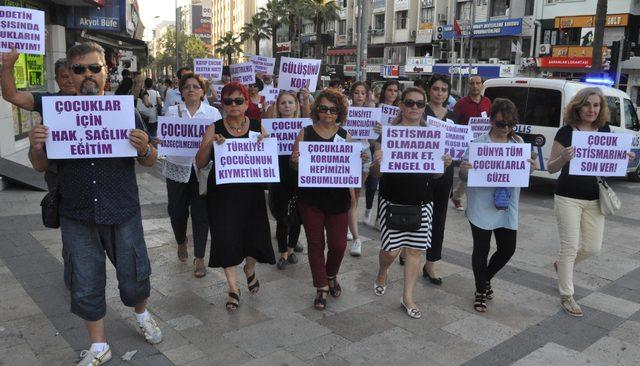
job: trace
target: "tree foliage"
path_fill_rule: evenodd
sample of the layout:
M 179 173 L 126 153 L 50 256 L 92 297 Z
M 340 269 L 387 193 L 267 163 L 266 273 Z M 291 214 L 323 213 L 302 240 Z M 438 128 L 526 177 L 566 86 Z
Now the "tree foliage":
M 243 26 L 242 31 L 240 35 L 241 40 L 244 41 L 251 39 L 254 43 L 255 47 L 255 54 L 259 55 L 260 51 L 259 48 L 259 44 L 261 40 L 271 38 L 271 29 L 269 29 L 263 13 L 259 12 L 252 16 L 251 21 Z
M 241 46 L 242 42 L 240 38 L 232 32 L 228 31 L 222 38 L 215 43 L 214 48 L 214 52 L 218 54 L 225 55 L 227 58 L 227 64 L 230 65 L 232 64 L 232 58 L 234 54 L 240 53 L 243 51 Z

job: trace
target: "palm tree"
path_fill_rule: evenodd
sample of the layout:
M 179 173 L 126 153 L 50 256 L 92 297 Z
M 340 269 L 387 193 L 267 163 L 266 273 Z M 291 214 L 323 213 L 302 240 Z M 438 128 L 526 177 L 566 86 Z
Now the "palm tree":
M 272 54 L 277 60 L 277 41 L 276 36 L 278 27 L 282 25 L 287 23 L 287 18 L 285 6 L 283 1 L 279 0 L 268 0 L 265 6 L 258 12 L 265 21 L 269 29 L 270 36 L 272 43 Z
M 607 12 L 608 2 L 607 0 L 598 0 L 597 3 L 595 21 L 595 31 L 593 44 L 592 51 L 592 64 L 590 72 L 597 73 L 602 71 L 602 55 L 603 41 L 605 26 L 605 21 Z M 619 50 L 622 52 L 622 49 Z
M 258 12 L 252 16 L 250 22 L 245 24 L 242 29 L 240 37 L 243 42 L 251 38 L 254 43 L 255 47 L 255 55 L 259 55 L 260 53 L 259 49 L 260 41 L 264 39 L 269 39 L 271 35 L 270 29 L 266 27 L 267 24 L 264 18 L 264 13 Z
M 306 18 L 313 21 L 316 34 L 315 52 L 316 58 L 321 58 L 325 50 L 325 46 L 321 41 L 322 27 L 325 23 L 339 20 L 339 8 L 334 0 L 306 0 L 308 4 L 306 7 L 307 9 Z
M 232 65 L 232 56 L 237 53 L 241 53 L 242 51 L 241 44 L 242 46 L 242 42 L 232 31 L 228 31 L 225 35 L 216 42 L 214 46 L 214 52 L 220 54 L 227 56 L 227 65 Z
M 306 15 L 308 11 L 309 1 L 307 0 L 282 0 L 286 14 L 286 23 L 288 26 L 288 35 L 289 39 L 292 43 L 291 50 L 294 55 L 298 56 L 298 51 L 297 47 L 298 45 L 297 38 L 300 33 L 300 19 Z

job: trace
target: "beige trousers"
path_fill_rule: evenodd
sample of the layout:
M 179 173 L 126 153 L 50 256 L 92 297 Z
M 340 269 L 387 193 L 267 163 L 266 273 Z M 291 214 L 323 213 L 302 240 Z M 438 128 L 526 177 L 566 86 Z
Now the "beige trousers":
M 574 292 L 573 279 L 574 264 L 598 253 L 602 246 L 605 218 L 600 211 L 598 199 L 593 201 L 576 199 L 554 195 L 554 205 L 560 240 L 560 246 L 558 262 L 558 285 L 560 294 L 566 296 L 573 296 Z
M 455 200 L 461 200 L 464 195 L 465 195 L 467 186 L 467 182 L 462 180 L 460 180 L 456 189 L 454 190 L 452 198 Z

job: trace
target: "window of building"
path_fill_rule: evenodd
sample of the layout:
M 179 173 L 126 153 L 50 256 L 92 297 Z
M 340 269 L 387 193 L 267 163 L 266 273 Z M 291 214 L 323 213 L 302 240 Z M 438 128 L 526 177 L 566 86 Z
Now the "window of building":
M 406 60 L 407 48 L 406 46 L 401 46 L 397 47 L 389 47 L 385 49 L 386 56 L 384 60 L 386 64 L 398 65 L 402 65 L 406 64 Z
M 434 12 L 435 8 L 433 6 L 429 7 L 425 7 L 424 1 L 423 3 L 423 7 L 421 8 L 420 21 L 423 23 L 433 23 L 434 19 Z
M 315 33 L 314 26 L 314 24 L 312 23 L 308 23 L 303 25 L 302 33 Z
M 404 10 L 406 11 L 400 11 L 396 12 L 396 29 L 407 29 L 408 11 Z
M 535 0 L 526 0 L 525 5 L 525 11 L 524 15 L 527 16 L 531 16 L 534 14 L 534 10 Z
M 346 34 L 346 20 L 340 20 L 339 23 L 339 27 L 338 34 L 342 35 Z
M 458 2 L 456 5 L 456 11 L 455 18 L 459 20 L 470 20 L 471 18 L 472 3 L 473 2 L 470 1 L 466 2 Z
M 581 28 L 566 28 L 559 30 L 559 36 L 558 45 L 580 45 L 581 39 Z
M 385 27 L 385 14 L 376 14 L 374 17 L 374 29 L 381 30 L 383 30 Z
M 510 4 L 510 0 L 492 0 L 491 3 L 490 9 L 490 13 L 491 17 L 504 16 L 509 16 L 508 12 Z

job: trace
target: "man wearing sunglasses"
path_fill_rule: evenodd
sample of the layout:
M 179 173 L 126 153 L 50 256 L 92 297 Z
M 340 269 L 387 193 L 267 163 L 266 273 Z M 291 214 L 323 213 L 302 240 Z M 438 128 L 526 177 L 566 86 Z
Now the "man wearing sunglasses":
M 104 321 L 106 310 L 105 290 L 106 280 L 105 263 L 107 256 L 115 267 L 121 299 L 125 306 L 134 308 L 139 331 L 150 344 L 159 343 L 162 339 L 162 332 L 146 309 L 146 303 L 150 293 L 150 265 L 143 233 L 135 169 L 135 160 L 131 158 L 100 158 L 58 160 L 58 192 L 60 223 L 65 267 L 71 267 L 71 311 L 84 320 L 92 343 L 90 349 L 81 353 L 82 359 L 78 365 L 102 365 L 113 357 L 105 336 Z M 82 43 L 74 46 L 66 52 L 73 83 L 80 96 L 103 96 L 107 75 L 103 48 L 95 43 Z M 157 157 L 157 151 L 150 144 L 141 120 L 136 118 L 136 128 L 129 132 L 129 142 L 138 152 L 137 162 L 145 166 L 153 166 Z M 44 146 L 49 131 L 45 125 L 34 126 L 35 133 L 30 138 L 29 157 L 34 169 L 44 171 L 49 163 Z

